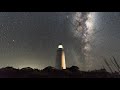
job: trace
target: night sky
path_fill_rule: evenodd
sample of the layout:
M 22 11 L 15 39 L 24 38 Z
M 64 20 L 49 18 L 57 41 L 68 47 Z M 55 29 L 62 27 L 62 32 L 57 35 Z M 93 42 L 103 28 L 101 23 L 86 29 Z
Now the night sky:
M 103 64 L 104 66 L 103 58 L 101 57 L 106 57 L 109 62 L 109 58 L 114 55 L 118 62 L 120 62 L 120 54 L 119 56 L 120 50 L 120 17 L 120 13 L 118 12 L 0 12 L 0 67 L 11 66 L 15 67 L 16 68 L 29 67 L 42 69 L 48 66 L 55 66 L 56 53 L 57 47 L 60 42 L 62 42 L 64 47 L 66 57 L 66 61 L 67 67 L 74 65 L 78 66 L 79 68 L 83 70 L 87 70 L 101 68 Z M 79 21 L 80 23 L 76 22 Z

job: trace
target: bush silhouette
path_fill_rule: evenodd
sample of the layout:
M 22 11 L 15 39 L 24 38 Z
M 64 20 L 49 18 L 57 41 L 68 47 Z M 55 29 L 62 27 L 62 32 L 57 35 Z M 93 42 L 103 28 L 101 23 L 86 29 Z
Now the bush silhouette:
M 45 68 L 41 71 L 47 72 L 51 72 L 55 70 L 55 68 L 51 66 L 49 66 Z
M 112 73 L 107 72 L 106 69 L 95 70 L 89 71 L 80 71 L 78 67 L 76 66 L 71 66 L 69 69 L 67 66 L 67 69 L 61 70 L 55 68 L 51 66 L 46 67 L 42 70 L 36 69 L 30 68 L 32 67 L 27 67 L 20 69 L 16 69 L 12 67 L 8 66 L 8 67 L 1 68 L 0 71 L 0 78 L 120 78 L 120 74 L 118 72 Z
M 75 66 L 73 66 L 68 69 L 73 72 L 79 71 L 79 67 Z

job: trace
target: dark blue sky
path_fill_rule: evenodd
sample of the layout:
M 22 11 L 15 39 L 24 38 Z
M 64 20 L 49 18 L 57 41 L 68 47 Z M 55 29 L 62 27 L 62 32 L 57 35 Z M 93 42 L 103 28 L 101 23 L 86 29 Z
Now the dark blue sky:
M 35 68 L 39 68 L 41 69 L 47 66 L 54 66 L 55 63 L 57 46 L 60 42 L 62 42 L 65 49 L 66 59 L 67 66 L 76 65 L 80 67 L 82 69 L 93 69 L 101 67 L 101 63 L 103 63 L 104 64 L 102 59 L 101 56 L 103 56 L 109 59 L 112 55 L 115 56 L 119 63 L 120 43 L 120 13 L 118 12 L 90 12 L 92 13 L 93 35 L 91 34 L 90 38 L 89 39 L 89 45 L 91 45 L 91 50 L 89 51 L 89 55 L 88 60 L 82 60 L 82 53 L 83 53 L 80 48 L 82 44 L 83 43 L 80 43 L 82 40 L 79 35 L 80 35 L 80 31 L 75 37 L 73 26 L 74 27 L 71 23 L 72 20 L 75 15 L 76 12 L 1 12 L 0 15 L 0 65 L 1 67 L 6 66 L 12 66 L 22 68 L 20 67 L 25 67 L 29 66 Z M 81 18 L 86 14 L 84 12 Z M 96 32 L 95 34 L 93 33 Z

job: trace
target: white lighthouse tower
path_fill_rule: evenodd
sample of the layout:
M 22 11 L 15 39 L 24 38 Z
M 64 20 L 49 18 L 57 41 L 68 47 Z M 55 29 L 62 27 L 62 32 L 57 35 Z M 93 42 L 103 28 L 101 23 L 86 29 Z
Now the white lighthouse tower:
M 56 69 L 66 69 L 66 68 L 65 55 L 63 46 L 64 45 L 60 44 L 58 46 L 56 58 Z

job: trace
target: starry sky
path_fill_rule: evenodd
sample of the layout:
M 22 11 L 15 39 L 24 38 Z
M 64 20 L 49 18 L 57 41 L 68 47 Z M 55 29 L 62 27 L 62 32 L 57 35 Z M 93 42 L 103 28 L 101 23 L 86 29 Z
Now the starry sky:
M 55 66 L 56 53 L 57 47 L 60 42 L 62 42 L 64 47 L 66 57 L 66 61 L 67 67 L 74 65 L 78 66 L 81 70 L 85 70 L 101 68 L 104 64 L 102 56 L 108 59 L 112 56 L 115 56 L 119 64 L 120 56 L 119 57 L 120 49 L 120 17 L 120 13 L 118 12 L 0 12 L 0 67 L 11 66 L 12 66 L 16 68 L 29 67 L 42 69 L 48 66 Z

